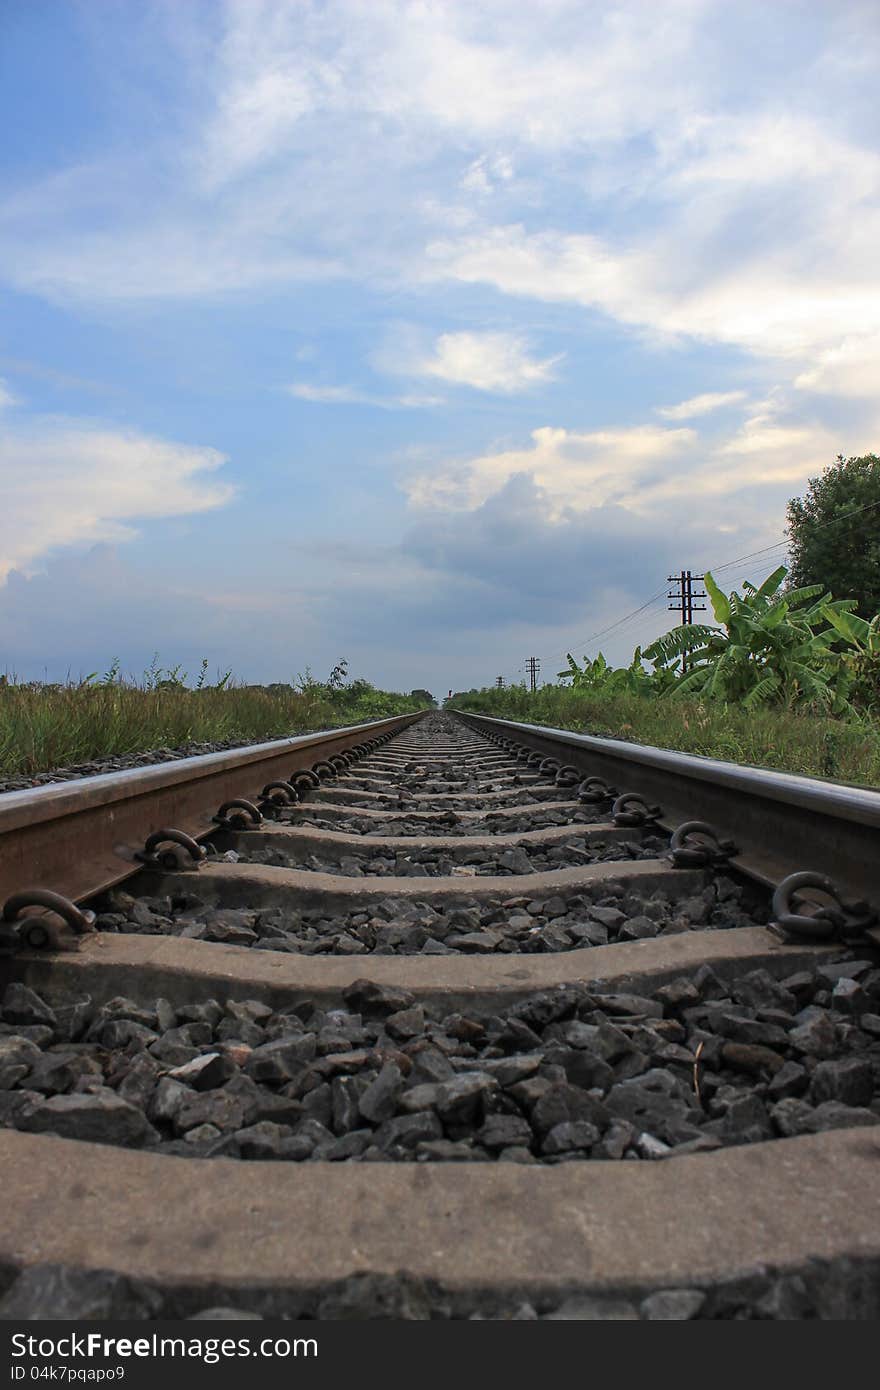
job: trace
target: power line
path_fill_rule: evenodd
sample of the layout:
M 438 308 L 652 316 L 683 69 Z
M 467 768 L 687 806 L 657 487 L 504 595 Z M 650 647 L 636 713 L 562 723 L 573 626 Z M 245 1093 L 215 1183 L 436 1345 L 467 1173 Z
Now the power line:
M 581 639 L 570 643 L 555 655 L 564 655 L 575 647 L 586 647 L 621 627 L 665 596 L 665 590 L 649 599 L 638 608 L 618 619 L 607 627 L 585 639 Z M 714 575 L 756 558 L 789 548 L 790 543 L 787 537 L 769 546 L 720 564 L 704 565 L 703 570 L 708 569 Z M 880 506 L 880 499 L 863 505 L 821 524 L 813 529 L 820 530 L 840 523 L 873 508 Z

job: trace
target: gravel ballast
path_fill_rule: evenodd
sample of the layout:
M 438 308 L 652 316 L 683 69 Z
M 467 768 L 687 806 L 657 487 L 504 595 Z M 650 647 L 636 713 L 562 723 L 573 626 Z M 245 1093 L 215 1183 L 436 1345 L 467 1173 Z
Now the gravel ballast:
M 699 892 L 673 899 L 661 892 L 638 893 L 624 883 L 606 880 L 587 891 L 534 898 L 528 891 L 528 876 L 511 875 L 511 896 L 484 901 L 467 897 L 468 878 L 461 878 L 462 894 L 454 906 L 432 905 L 426 881 L 426 896 L 412 901 L 390 896 L 362 910 L 342 914 L 283 907 L 266 909 L 222 908 L 204 904 L 192 890 L 175 897 L 135 898 L 122 891 L 111 892 L 99 905 L 98 930 L 157 935 L 178 935 L 206 941 L 302 954 L 367 955 L 427 955 L 555 952 L 686 932 L 764 925 L 768 909 L 759 896 L 724 874 L 706 875 L 706 886 Z
M 498 1014 L 474 1011 L 437 1017 L 405 991 L 359 979 L 344 992 L 345 1009 L 322 1010 L 307 1001 L 280 1013 L 257 1001 L 203 1003 L 176 1009 L 161 999 L 148 1009 L 120 997 L 95 1009 L 88 999 L 53 1009 L 26 985 L 9 984 L 0 1009 L 0 1116 L 5 1125 L 23 1130 L 191 1156 L 296 1161 L 514 1162 L 551 1164 L 594 1159 L 653 1161 L 681 1154 L 880 1122 L 880 968 L 868 961 L 851 961 L 800 972 L 780 982 L 759 969 L 725 984 L 707 967 L 644 996 L 568 986 L 536 994 Z

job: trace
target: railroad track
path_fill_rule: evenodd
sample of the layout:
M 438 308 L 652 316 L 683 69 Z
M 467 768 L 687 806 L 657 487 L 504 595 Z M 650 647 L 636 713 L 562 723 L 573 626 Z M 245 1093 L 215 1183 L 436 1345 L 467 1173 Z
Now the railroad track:
M 880 968 L 875 917 L 880 795 L 485 718 L 427 714 L 0 797 L 0 895 L 5 903 L 0 1053 L 0 1143 L 5 1183 L 0 1316 L 182 1317 L 214 1307 L 291 1318 L 858 1318 L 880 1313 L 880 1214 L 872 1197 L 880 1149 Z

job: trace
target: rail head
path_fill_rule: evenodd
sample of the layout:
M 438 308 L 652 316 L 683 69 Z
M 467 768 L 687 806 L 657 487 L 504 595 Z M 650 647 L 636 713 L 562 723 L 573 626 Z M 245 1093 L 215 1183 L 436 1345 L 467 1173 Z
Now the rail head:
M 213 818 L 221 804 L 235 798 L 256 796 L 269 782 L 288 779 L 298 764 L 310 766 L 369 739 L 391 735 L 424 716 L 427 711 L 418 712 L 192 757 L 17 791 L 0 795 L 0 902 L 23 888 L 46 887 L 77 902 L 120 882 L 141 867 L 135 856 L 149 836 L 169 825 L 199 841 L 217 829 Z
M 621 791 L 636 791 L 663 806 L 663 824 L 669 828 L 693 817 L 713 822 L 722 834 L 734 836 L 742 851 L 735 862 L 763 884 L 776 883 L 795 869 L 815 869 L 837 879 L 845 889 L 880 902 L 880 839 L 880 791 L 822 781 L 794 774 L 745 766 L 721 760 L 560 729 L 454 711 L 474 728 L 494 731 L 548 752 L 565 751 L 567 758 L 619 785 Z

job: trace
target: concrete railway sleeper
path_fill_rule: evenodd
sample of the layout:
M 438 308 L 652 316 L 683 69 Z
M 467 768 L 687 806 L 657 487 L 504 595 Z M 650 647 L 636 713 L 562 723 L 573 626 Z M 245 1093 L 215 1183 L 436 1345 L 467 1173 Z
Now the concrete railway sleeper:
M 432 713 L 416 721 L 298 741 L 295 755 L 224 776 L 219 800 L 174 825 L 172 793 L 163 788 L 123 873 L 95 868 L 97 893 L 77 892 L 66 922 L 16 892 L 7 900 L 0 1023 L 0 1136 L 12 1219 L 0 1239 L 0 1265 L 9 1272 L 0 1315 L 26 1318 L 97 1303 L 107 1316 L 182 1317 L 219 1303 L 263 1316 L 436 1318 L 872 1318 L 880 1314 L 880 1215 L 868 1197 L 880 1155 L 880 962 L 869 872 L 851 869 L 859 854 L 843 848 L 839 876 L 786 846 L 756 844 L 738 803 L 727 822 L 717 789 L 699 792 L 701 769 L 678 768 L 668 799 L 655 771 L 555 732 Z M 861 802 L 856 839 L 880 824 L 880 796 Z M 43 787 L 18 820 L 51 824 Z

